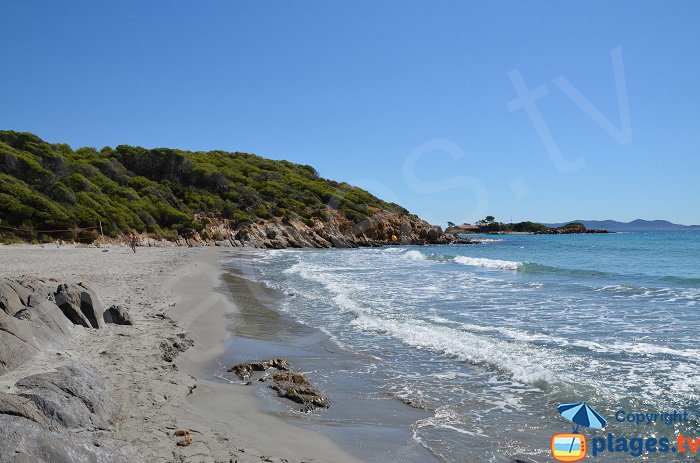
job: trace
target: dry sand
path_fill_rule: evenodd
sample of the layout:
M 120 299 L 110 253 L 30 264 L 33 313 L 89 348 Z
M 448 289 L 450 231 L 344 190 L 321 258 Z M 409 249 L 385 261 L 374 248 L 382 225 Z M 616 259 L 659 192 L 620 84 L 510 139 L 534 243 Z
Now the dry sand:
M 0 276 L 11 278 L 26 275 L 70 281 L 82 281 L 94 288 L 104 305 L 118 304 L 127 306 L 135 326 L 108 325 L 104 330 L 82 330 L 75 340 L 74 346 L 60 355 L 41 355 L 25 368 L 0 376 L 0 388 L 11 388 L 16 378 L 32 372 L 50 370 L 65 356 L 81 359 L 99 372 L 112 396 L 122 407 L 121 420 L 117 429 L 109 432 L 110 436 L 137 450 L 134 459 L 149 462 L 358 462 L 325 436 L 292 425 L 261 411 L 261 404 L 245 386 L 204 379 L 215 358 L 223 352 L 223 341 L 231 336 L 225 314 L 237 308 L 219 292 L 221 270 L 218 263 L 226 255 L 223 248 L 141 247 L 135 255 L 127 247 L 111 246 L 100 248 L 15 245 L 0 247 Z M 192 429 L 194 444 L 180 448 L 173 433 L 176 428 Z M 194 341 L 194 346 L 179 354 L 172 346 L 188 345 L 188 340 Z M 176 360 L 170 363 L 166 357 L 174 355 Z

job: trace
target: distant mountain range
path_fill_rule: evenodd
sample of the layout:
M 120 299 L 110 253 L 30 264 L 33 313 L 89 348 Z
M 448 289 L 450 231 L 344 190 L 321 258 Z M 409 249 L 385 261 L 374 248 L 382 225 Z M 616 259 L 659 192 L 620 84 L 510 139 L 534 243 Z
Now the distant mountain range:
M 596 221 L 594 220 L 574 220 L 569 222 L 559 223 L 543 224 L 549 227 L 560 227 L 569 223 L 576 222 L 583 223 L 586 228 L 591 229 L 604 229 L 610 231 L 671 231 L 694 230 L 700 230 L 700 225 L 687 225 L 675 224 L 665 220 L 650 220 L 637 219 L 627 223 L 611 220 Z

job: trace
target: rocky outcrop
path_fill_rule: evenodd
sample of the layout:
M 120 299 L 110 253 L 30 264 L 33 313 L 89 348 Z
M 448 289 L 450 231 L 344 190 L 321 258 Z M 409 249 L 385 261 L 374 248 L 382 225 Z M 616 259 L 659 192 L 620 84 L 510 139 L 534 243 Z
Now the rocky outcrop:
M 289 363 L 286 359 L 279 358 L 267 360 L 244 362 L 236 365 L 229 369 L 228 372 L 234 372 L 240 379 L 245 380 L 249 379 L 255 372 L 263 372 L 269 369 L 275 369 L 283 371 L 289 371 L 290 367 Z
M 330 404 L 329 400 L 321 394 L 319 390 L 312 385 L 303 373 L 293 372 L 281 372 L 272 374 L 269 378 L 274 382 L 269 387 L 278 393 L 278 395 L 303 405 L 302 411 L 309 411 L 314 408 L 328 408 Z
M 6 313 L 13 316 L 22 309 L 26 302 L 23 304 L 14 288 L 9 284 L 9 281 L 4 280 L 0 280 L 0 310 L 2 310 Z
M 8 415 L 25 418 L 29 420 L 44 426 L 48 426 L 50 424 L 50 420 L 43 414 L 32 400 L 15 394 L 8 394 L 0 392 L 0 416 L 4 415 Z
M 14 385 L 14 393 L 0 392 L 0 463 L 11 462 L 65 463 L 80 462 L 101 463 L 138 461 L 123 445 L 102 435 L 100 431 L 114 428 L 119 409 L 104 387 L 101 380 L 93 369 L 77 361 L 65 361 L 53 370 L 22 377 Z M 58 351 L 70 347 L 76 324 L 91 328 L 104 327 L 102 306 L 93 290 L 82 284 L 61 284 L 57 282 L 34 279 L 0 280 L 0 375 L 28 364 L 33 357 L 51 350 Z
M 118 410 L 116 405 L 106 391 L 101 380 L 93 369 L 87 366 L 73 362 L 60 367 L 56 371 L 38 374 L 23 378 L 16 383 L 16 387 L 21 391 L 20 396 L 31 401 L 47 420 L 64 428 L 101 429 L 108 429 L 112 427 Z
M 413 215 L 402 213 L 380 210 L 358 222 L 352 222 L 335 210 L 327 209 L 327 219 L 302 220 L 298 218 L 262 220 L 237 228 L 224 220 L 207 218 L 207 224 L 202 232 L 192 234 L 186 241 L 191 244 L 203 241 L 213 241 L 218 246 L 242 246 L 279 249 L 286 248 L 330 248 L 375 247 L 392 244 L 408 244 L 413 245 L 458 243 L 467 244 L 472 242 L 443 232 L 439 226 L 433 226 Z
M 55 294 L 55 299 L 56 303 L 71 322 L 89 328 L 102 328 L 104 325 L 103 313 L 104 309 L 93 290 L 79 284 L 63 284 L 59 285 Z
M 317 408 L 326 408 L 330 407 L 330 401 L 322 395 L 320 391 L 313 386 L 303 373 L 291 371 L 291 365 L 286 359 L 278 358 L 269 360 L 244 362 L 233 366 L 227 371 L 234 373 L 242 380 L 249 380 L 257 371 L 264 374 L 257 380 L 262 382 L 271 381 L 269 388 L 277 392 L 278 396 L 285 398 L 302 405 L 301 411 L 307 412 Z M 271 375 L 265 374 L 268 370 L 278 370 Z M 253 384 L 250 380 L 247 384 Z
M 109 324 L 128 325 L 133 325 L 133 321 L 130 316 L 127 308 L 117 305 L 113 305 L 108 309 L 104 312 L 103 316 L 104 322 Z
M 42 280 L 28 279 L 15 281 L 2 279 L 0 283 L 0 375 L 5 373 L 24 364 L 41 351 L 49 347 L 56 349 L 64 346 L 72 334 L 73 323 L 65 317 L 55 303 L 48 299 L 53 298 L 53 293 L 50 289 L 50 284 Z
M 74 433 L 61 428 L 53 429 L 47 428 L 27 418 L 6 414 L 0 414 L 0 463 L 128 463 L 141 460 L 127 448 L 111 439 L 101 437 L 97 440 L 90 435 Z

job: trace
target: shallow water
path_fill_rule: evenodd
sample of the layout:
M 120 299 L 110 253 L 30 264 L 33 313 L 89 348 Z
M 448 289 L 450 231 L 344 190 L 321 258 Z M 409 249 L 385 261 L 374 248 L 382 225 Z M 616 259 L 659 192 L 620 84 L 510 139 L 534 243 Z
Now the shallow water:
M 688 410 L 692 416 L 700 415 L 700 352 L 697 317 L 700 300 L 700 232 L 662 232 L 600 235 L 503 235 L 482 237 L 482 244 L 469 246 L 386 247 L 379 249 L 258 251 L 244 275 L 284 294 L 276 304 L 286 316 L 324 332 L 333 346 L 364 361 L 350 362 L 346 373 L 354 376 L 367 394 L 379 392 L 426 411 L 425 415 L 406 425 L 414 440 L 446 462 L 506 461 L 514 457 L 550 462 L 549 439 L 553 433 L 571 431 L 570 424 L 556 413 L 557 403 L 587 401 L 611 421 L 605 432 L 587 430 L 589 438 L 613 433 L 633 437 L 689 435 L 700 436 L 697 420 L 677 426 L 658 425 L 641 427 L 613 420 L 618 409 L 651 413 L 661 411 Z M 642 459 L 619 453 L 597 456 L 605 461 L 636 461 Z M 677 462 L 678 455 L 648 455 L 649 459 Z

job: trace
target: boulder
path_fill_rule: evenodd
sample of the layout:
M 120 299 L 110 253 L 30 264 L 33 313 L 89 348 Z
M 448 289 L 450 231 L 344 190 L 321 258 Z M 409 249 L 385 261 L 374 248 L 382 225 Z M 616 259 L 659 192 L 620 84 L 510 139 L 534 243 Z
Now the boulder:
M 66 340 L 73 335 L 74 325 L 64 314 L 60 308 L 53 302 L 47 300 L 31 301 L 29 307 L 16 316 L 34 322 L 34 329 L 36 337 L 46 340 L 57 347 L 62 345 L 64 340 Z
M 14 315 L 22 309 L 24 305 L 16 292 L 10 284 L 8 284 L 7 280 L 2 279 L 0 282 L 0 310 L 1 310 L 10 315 Z
M 289 363 L 286 359 L 280 358 L 272 359 L 260 361 L 256 361 L 244 362 L 236 365 L 229 369 L 228 372 L 234 372 L 241 380 L 246 380 L 252 376 L 254 372 L 263 372 L 272 368 L 283 371 L 289 371 L 290 367 Z
M 103 307 L 96 295 L 91 289 L 81 284 L 60 284 L 57 289 L 54 297 L 57 304 L 69 320 L 75 324 L 81 325 L 90 328 L 101 328 L 104 326 Z
M 113 305 L 104 312 L 103 316 L 104 322 L 109 324 L 126 325 L 133 325 L 133 322 L 128 311 L 125 307 L 117 305 Z
M 31 327 L 22 320 L 11 316 L 0 310 L 0 375 L 4 373 L 20 366 L 30 359 L 39 352 L 39 346 L 33 334 Z
M 304 375 L 303 373 L 291 372 L 287 371 L 273 374 L 271 378 L 274 383 L 269 387 L 277 392 L 280 397 L 283 397 L 305 406 L 301 411 L 308 411 L 314 408 L 328 408 L 330 405 L 330 401 L 322 395 L 320 391 L 314 387 Z
M 15 384 L 21 392 L 19 395 L 33 402 L 36 406 L 47 419 L 65 428 L 104 429 L 112 428 L 118 411 L 117 406 L 106 391 L 102 382 L 95 370 L 88 366 L 75 362 L 59 367 L 56 371 L 38 374 L 23 378 Z
M 8 415 L 22 417 L 45 426 L 49 426 L 49 421 L 31 400 L 14 394 L 8 394 L 0 392 L 0 415 Z
M 18 284 L 29 292 L 25 306 L 28 305 L 32 302 L 38 301 L 53 300 L 53 296 L 56 288 L 56 284 L 47 282 L 43 280 L 34 278 L 26 278 L 19 281 Z
M 0 463 L 125 463 L 141 461 L 132 448 L 120 444 L 110 439 L 94 439 L 89 436 L 80 435 L 60 429 L 48 429 L 37 423 L 27 418 L 0 413 Z
M 32 293 L 32 290 L 26 287 L 22 286 L 18 281 L 6 279 L 0 279 L 0 281 L 3 281 L 13 289 L 18 296 L 22 304 L 26 306 L 29 302 L 29 298 Z

